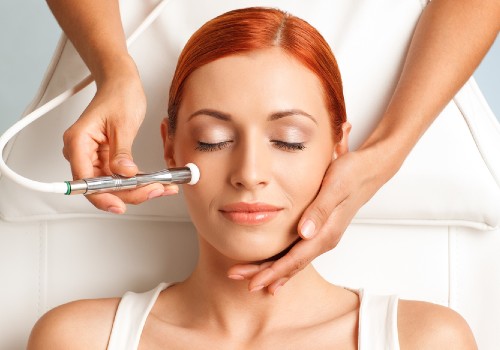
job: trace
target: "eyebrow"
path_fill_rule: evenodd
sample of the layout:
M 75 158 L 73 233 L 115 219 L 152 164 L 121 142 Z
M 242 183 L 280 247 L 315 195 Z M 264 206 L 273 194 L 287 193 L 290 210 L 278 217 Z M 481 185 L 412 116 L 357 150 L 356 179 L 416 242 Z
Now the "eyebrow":
M 204 115 L 208 116 L 213 117 L 220 120 L 227 121 L 231 120 L 231 115 L 223 112 L 211 109 L 202 109 L 195 112 L 189 116 L 188 121 L 189 121 L 195 117 L 200 115 Z
M 310 119 L 317 124 L 317 120 L 311 115 L 299 109 L 290 109 L 288 110 L 284 110 L 271 113 L 268 118 L 268 121 L 272 121 L 280 119 L 286 117 L 290 116 L 299 115 L 306 117 Z M 188 121 L 199 115 L 204 115 L 212 117 L 221 120 L 225 121 L 229 121 L 232 119 L 231 115 L 223 112 L 212 109 L 201 109 L 189 115 Z
M 271 121 L 290 116 L 299 115 L 306 117 L 310 119 L 315 123 L 317 124 L 317 122 L 315 118 L 311 115 L 299 109 L 288 109 L 290 110 L 285 110 L 272 113 L 267 120 Z

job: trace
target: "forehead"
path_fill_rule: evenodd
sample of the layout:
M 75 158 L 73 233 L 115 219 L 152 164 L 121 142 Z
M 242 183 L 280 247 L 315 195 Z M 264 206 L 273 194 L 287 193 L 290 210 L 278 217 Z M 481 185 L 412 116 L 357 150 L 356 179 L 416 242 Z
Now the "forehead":
M 184 94 L 179 115 L 192 112 L 197 109 L 208 108 L 218 109 L 233 114 L 252 112 L 257 113 L 288 109 L 301 109 L 312 115 L 318 116 L 328 115 L 321 83 L 316 75 L 296 59 L 285 53 L 282 49 L 272 48 L 224 57 L 200 67 L 190 75 L 186 82 Z

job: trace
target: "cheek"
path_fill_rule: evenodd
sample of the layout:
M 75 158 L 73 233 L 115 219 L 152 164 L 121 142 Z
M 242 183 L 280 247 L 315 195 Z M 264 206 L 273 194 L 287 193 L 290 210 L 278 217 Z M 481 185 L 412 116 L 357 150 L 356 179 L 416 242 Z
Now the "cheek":
M 207 157 L 205 153 L 196 150 L 196 144 L 191 139 L 193 138 L 188 135 L 183 134 L 179 132 L 174 143 L 174 148 L 173 159 L 176 167 L 181 167 L 188 163 L 193 163 L 200 169 L 200 179 L 196 186 L 197 187 L 207 180 L 206 174 L 214 174 L 213 169 L 215 168 L 215 164 L 210 161 L 210 157 Z
M 281 185 L 289 198 L 293 201 L 294 212 L 302 213 L 315 198 L 320 188 L 326 171 L 331 162 L 331 154 L 321 146 L 313 151 L 312 148 L 302 155 L 292 161 L 285 160 L 276 165 L 277 180 Z
M 210 207 L 214 200 L 222 191 L 224 187 L 224 181 L 227 170 L 225 167 L 225 162 L 219 161 L 209 156 L 205 153 L 194 150 L 186 149 L 176 153 L 175 158 L 176 164 L 185 164 L 190 162 L 196 164 L 200 171 L 200 178 L 197 184 L 192 186 L 188 185 L 183 185 L 183 193 L 190 212 L 194 222 L 203 222 L 206 220 Z
M 200 178 L 197 184 L 193 186 L 187 185 L 183 186 L 185 192 L 194 192 L 199 198 L 208 197 L 216 189 L 220 188 L 222 185 L 227 173 L 225 162 L 218 161 L 212 157 L 207 157 L 201 152 L 193 153 L 194 153 L 184 157 L 179 156 L 176 160 L 176 164 L 181 164 L 194 163 L 198 168 L 200 172 Z

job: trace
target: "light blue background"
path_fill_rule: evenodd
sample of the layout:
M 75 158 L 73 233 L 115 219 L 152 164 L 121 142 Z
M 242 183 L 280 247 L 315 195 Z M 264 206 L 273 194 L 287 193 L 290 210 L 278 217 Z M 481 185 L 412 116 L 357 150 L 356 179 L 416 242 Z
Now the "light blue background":
M 44 1 L 40 0 L 25 0 L 21 1 L 0 1 L 0 130 L 0 134 L 4 131 L 18 119 L 35 94 L 60 36 L 60 29 Z M 500 121 L 500 40 L 499 37 L 475 73 L 477 81 L 496 116 Z

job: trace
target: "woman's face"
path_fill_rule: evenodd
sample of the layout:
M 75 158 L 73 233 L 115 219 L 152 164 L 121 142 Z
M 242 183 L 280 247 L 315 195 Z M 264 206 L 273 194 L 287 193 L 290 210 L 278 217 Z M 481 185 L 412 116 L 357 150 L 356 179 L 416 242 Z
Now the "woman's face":
M 334 148 L 332 130 L 320 82 L 316 76 L 296 60 L 285 54 L 281 49 L 274 48 L 219 59 L 194 71 L 187 80 L 179 112 L 175 134 L 172 139 L 166 138 L 166 123 L 161 128 L 166 143 L 165 156 L 169 166 L 183 166 L 190 161 L 200 168 L 201 180 L 194 186 L 184 186 L 183 191 L 193 222 L 204 245 L 235 261 L 260 261 L 280 253 L 297 239 L 297 225 L 302 213 L 315 197 L 319 189 L 325 172 L 331 161 Z

